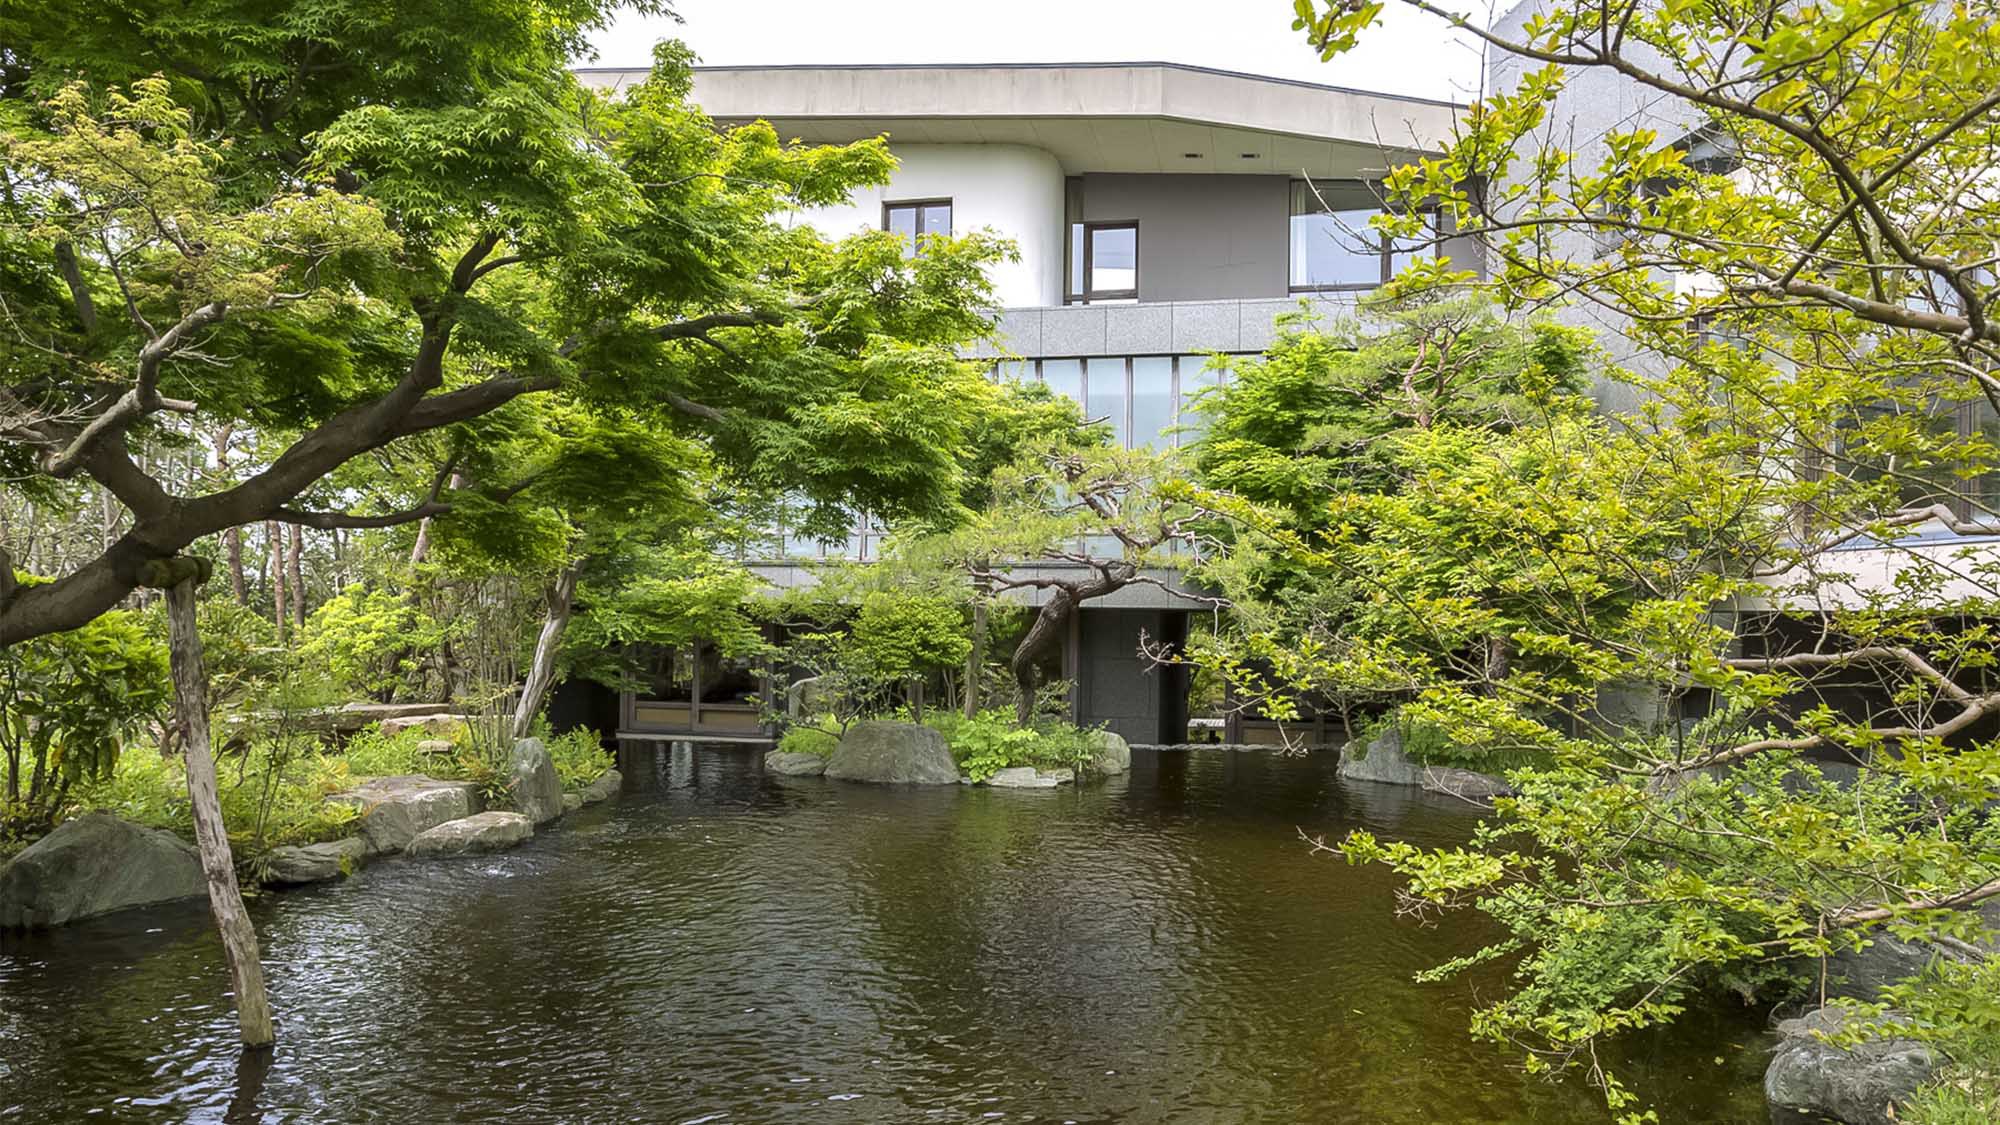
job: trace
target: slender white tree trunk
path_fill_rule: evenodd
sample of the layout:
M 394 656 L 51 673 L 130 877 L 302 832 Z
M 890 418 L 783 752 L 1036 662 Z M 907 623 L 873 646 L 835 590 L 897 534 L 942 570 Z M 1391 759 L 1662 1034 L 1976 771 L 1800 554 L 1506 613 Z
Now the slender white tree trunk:
M 511 737 L 517 739 L 527 735 L 553 680 L 556 658 L 567 623 L 571 617 L 580 564 L 571 564 L 559 573 L 548 594 L 548 608 L 513 720 Z
M 209 724 L 206 675 L 196 621 L 196 588 L 200 577 L 191 575 L 168 588 L 170 654 L 178 717 L 184 732 L 185 765 L 194 826 L 212 912 L 220 932 L 236 998 L 242 1040 L 247 1047 L 268 1047 L 275 1038 L 255 930 L 245 910 L 221 813 Z

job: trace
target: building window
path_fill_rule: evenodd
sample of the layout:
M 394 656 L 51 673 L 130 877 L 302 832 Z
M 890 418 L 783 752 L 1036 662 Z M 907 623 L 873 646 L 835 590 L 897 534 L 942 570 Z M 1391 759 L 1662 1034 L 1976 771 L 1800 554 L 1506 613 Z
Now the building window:
M 1133 302 L 1138 299 L 1138 224 L 1134 221 L 1073 223 L 1071 230 L 1071 249 L 1070 300 L 1074 303 L 1100 303 Z
M 1372 185 L 1356 181 L 1314 182 L 1299 180 L 1292 182 L 1290 216 L 1290 289 L 1294 292 L 1371 289 L 1385 283 L 1423 250 L 1402 246 L 1371 226 L 1371 219 L 1386 212 Z
M 883 205 L 883 229 L 903 237 L 906 257 L 921 253 L 924 241 L 932 236 L 950 237 L 952 229 L 952 204 L 950 199 L 889 202 Z

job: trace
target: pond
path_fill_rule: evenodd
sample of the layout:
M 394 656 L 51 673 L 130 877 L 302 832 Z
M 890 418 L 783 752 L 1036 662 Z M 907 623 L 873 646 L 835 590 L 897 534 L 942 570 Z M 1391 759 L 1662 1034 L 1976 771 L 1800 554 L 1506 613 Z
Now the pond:
M 1467 1013 L 1504 975 L 1419 986 L 1410 975 L 1490 936 L 1456 916 L 1430 926 L 1394 916 L 1391 876 L 1309 850 L 1299 832 L 1334 837 L 1353 826 L 1431 845 L 1463 839 L 1473 821 L 1467 806 L 1399 789 L 1338 781 L 1331 755 L 1135 752 L 1133 772 L 1105 784 L 1055 792 L 890 789 L 765 775 L 753 751 L 662 747 L 633 756 L 625 794 L 498 858 L 380 863 L 350 881 L 255 900 L 281 1032 L 274 1054 L 240 1060 L 218 944 L 199 905 L 144 911 L 0 943 L 0 1120 L 412 1122 L 1357 1122 L 1605 1122 L 1609 1115 L 1579 1080 L 1555 1087 L 1520 1074 L 1511 1055 L 1466 1038 Z M 1665 1120 L 1762 1124 L 1763 1013 L 1730 1009 L 1629 1045 L 1617 1065 Z

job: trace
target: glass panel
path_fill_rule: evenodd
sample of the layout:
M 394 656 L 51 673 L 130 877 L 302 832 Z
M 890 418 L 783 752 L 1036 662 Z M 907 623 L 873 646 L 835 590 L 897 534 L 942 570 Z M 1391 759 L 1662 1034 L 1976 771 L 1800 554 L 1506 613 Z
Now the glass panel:
M 1069 296 L 1080 296 L 1084 293 L 1083 278 L 1083 254 L 1084 228 L 1081 223 L 1071 224 L 1070 233 L 1070 259 Z
M 1044 381 L 1051 391 L 1082 403 L 1081 361 L 1072 359 L 1042 361 L 1042 373 Z
M 1031 381 L 1033 376 L 1032 368 L 1029 362 L 1024 360 L 1003 360 L 996 363 L 997 376 L 1001 381 L 1014 382 Z
M 661 646 L 649 646 L 641 675 L 644 685 L 637 694 L 639 698 L 662 701 L 689 701 L 692 697 L 693 654 L 690 650 Z
M 1137 290 L 1136 227 L 1110 227 L 1089 231 L 1091 266 L 1088 292 L 1093 293 Z
M 1222 369 L 1211 365 L 1210 356 L 1180 356 L 1179 363 L 1181 397 L 1178 422 L 1182 430 L 1179 440 L 1183 446 L 1196 441 L 1205 430 L 1206 418 L 1193 409 L 1199 395 L 1221 385 L 1223 377 Z
M 895 206 L 885 209 L 885 229 L 902 237 L 904 241 L 904 254 L 907 258 L 915 253 L 915 241 L 917 218 L 917 209 L 910 206 Z
M 724 657 L 712 646 L 704 645 L 701 654 L 701 700 L 705 703 L 743 704 L 749 701 L 748 697 L 754 697 L 760 689 L 759 677 L 753 664 L 746 659 Z
M 926 205 L 921 210 L 921 220 L 919 235 L 940 235 L 948 237 L 952 232 L 952 209 L 950 203 Z
M 1378 211 L 1371 209 L 1291 216 L 1291 284 L 1295 287 L 1381 284 L 1381 236 L 1367 224 Z
M 1173 426 L 1172 373 L 1172 358 L 1163 356 L 1135 357 L 1132 362 L 1131 386 L 1132 398 L 1132 444 L 1136 447 L 1170 448 L 1174 443 L 1167 431 Z
M 1105 419 L 1112 427 L 1115 444 L 1121 448 L 1129 447 L 1129 433 L 1126 417 L 1125 359 L 1121 358 L 1094 358 L 1087 361 L 1087 403 L 1085 412 L 1089 419 Z

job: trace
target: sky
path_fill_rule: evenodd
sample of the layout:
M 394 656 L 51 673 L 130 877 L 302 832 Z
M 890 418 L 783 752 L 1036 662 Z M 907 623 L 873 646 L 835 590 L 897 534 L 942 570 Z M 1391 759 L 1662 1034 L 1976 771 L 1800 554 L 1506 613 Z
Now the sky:
M 684 22 L 626 15 L 596 39 L 599 66 L 646 66 L 655 40 L 676 36 L 686 41 L 707 65 L 802 64 L 1168 61 L 1403 95 L 1459 101 L 1476 99 L 1479 55 L 1440 20 L 1391 3 L 1383 20 L 1354 51 L 1323 64 L 1291 25 L 1291 0 L 854 0 L 676 0 L 674 7 Z

